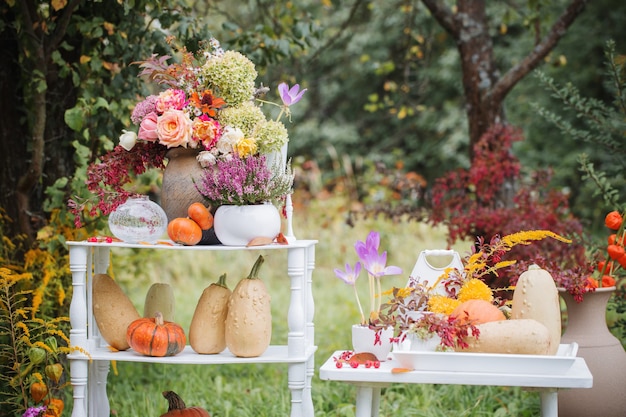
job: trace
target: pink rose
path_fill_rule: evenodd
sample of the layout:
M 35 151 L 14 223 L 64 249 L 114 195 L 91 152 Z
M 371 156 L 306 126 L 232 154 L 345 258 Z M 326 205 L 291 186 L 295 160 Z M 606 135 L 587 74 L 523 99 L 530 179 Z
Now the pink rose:
M 143 140 L 153 142 L 158 140 L 157 127 L 157 123 L 158 117 L 155 112 L 151 112 L 144 117 L 140 124 L 139 131 L 137 137 Z
M 169 148 L 179 146 L 186 147 L 190 137 L 191 131 L 191 121 L 183 111 L 177 110 L 167 110 L 158 118 L 156 128 L 160 144 L 166 145 Z

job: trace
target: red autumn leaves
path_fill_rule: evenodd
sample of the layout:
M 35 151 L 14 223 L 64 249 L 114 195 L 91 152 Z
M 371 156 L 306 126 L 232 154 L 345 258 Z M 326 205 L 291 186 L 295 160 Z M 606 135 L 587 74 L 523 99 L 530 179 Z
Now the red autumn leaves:
M 600 261 L 597 266 L 598 270 L 602 275 L 601 286 L 606 287 L 614 286 L 616 282 L 613 276 L 615 269 L 620 267 L 626 269 L 626 252 L 624 246 L 626 242 L 626 237 L 624 233 L 623 216 L 617 211 L 612 211 L 606 215 L 605 220 L 606 227 L 615 232 L 609 236 L 607 243 L 607 254 L 610 261 Z M 599 287 L 598 281 L 591 277 L 588 280 L 588 286 L 595 288 Z

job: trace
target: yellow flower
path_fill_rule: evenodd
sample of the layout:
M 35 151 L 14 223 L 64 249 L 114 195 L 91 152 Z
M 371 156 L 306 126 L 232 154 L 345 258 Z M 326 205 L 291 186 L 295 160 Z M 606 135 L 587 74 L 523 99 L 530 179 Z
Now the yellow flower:
M 492 291 L 487 284 L 482 281 L 478 279 L 471 279 L 464 283 L 459 291 L 458 300 L 462 302 L 473 299 L 478 299 L 487 301 L 491 302 L 493 299 L 493 295 Z
M 460 304 L 460 301 L 456 299 L 452 299 L 442 295 L 434 295 L 429 298 L 428 303 L 428 310 L 435 313 L 439 313 L 447 315 L 451 314 L 454 309 Z
M 240 158 L 245 158 L 255 154 L 257 150 L 257 146 L 255 138 L 244 138 L 237 142 L 236 147 L 237 152 Z
M 520 244 L 524 245 L 528 245 L 532 243 L 532 241 L 541 240 L 548 237 L 567 243 L 571 243 L 572 241 L 561 236 L 548 230 L 533 230 L 529 231 L 523 231 L 515 233 L 502 237 L 502 242 L 505 246 L 510 248 L 516 245 Z

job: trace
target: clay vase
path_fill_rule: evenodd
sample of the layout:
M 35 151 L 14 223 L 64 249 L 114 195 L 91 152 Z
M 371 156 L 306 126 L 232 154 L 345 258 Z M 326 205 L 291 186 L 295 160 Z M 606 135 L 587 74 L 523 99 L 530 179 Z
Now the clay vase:
M 179 217 L 188 217 L 187 212 L 188 208 L 192 203 L 197 202 L 205 203 L 204 197 L 198 192 L 194 183 L 199 181 L 202 176 L 203 170 L 196 158 L 199 153 L 199 149 L 194 149 L 178 147 L 170 149 L 166 154 L 168 161 L 165 169 L 163 173 L 161 196 L 161 206 L 165 212 L 169 221 Z M 203 236 L 200 244 L 218 244 L 220 243 L 216 236 L 213 228 L 203 232 Z M 211 208 L 211 212 L 214 214 L 216 208 Z
M 587 417 L 591 416 L 614 417 L 624 417 L 626 410 L 626 397 L 623 390 L 626 385 L 626 352 L 617 338 L 610 333 L 606 323 L 606 309 L 607 303 L 616 287 L 597 288 L 595 292 L 585 293 L 583 301 L 578 303 L 574 300 L 573 296 L 563 289 L 558 289 L 566 304 L 567 310 L 567 325 L 560 343 L 579 343 L 578 356 L 583 357 L 593 376 L 593 387 L 589 389 L 571 389 L 559 391 L 558 398 L 558 409 L 560 417 Z

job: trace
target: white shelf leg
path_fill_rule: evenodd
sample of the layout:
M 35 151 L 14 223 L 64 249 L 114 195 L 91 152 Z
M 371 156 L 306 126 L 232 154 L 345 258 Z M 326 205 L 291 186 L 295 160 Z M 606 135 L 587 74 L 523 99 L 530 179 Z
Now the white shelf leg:
M 88 247 L 70 247 L 70 269 L 72 276 L 73 295 L 70 305 L 70 347 L 82 349 L 83 352 L 87 351 L 87 313 L 86 290 L 85 286 L 86 282 L 87 260 L 89 249 Z M 88 379 L 88 365 L 87 358 L 85 355 L 85 360 L 72 360 L 70 363 L 70 381 L 73 388 L 73 402 L 72 417 L 86 417 L 87 406 L 86 399 L 86 387 Z M 79 350 L 74 354 L 81 354 Z
M 557 389 L 553 388 L 547 388 L 541 390 L 541 417 L 558 417 L 558 393 Z
M 305 357 L 307 344 L 305 335 L 306 329 L 306 300 L 305 296 L 307 260 L 305 248 L 293 248 L 288 250 L 288 275 L 290 278 L 291 297 L 288 312 L 288 356 L 291 358 L 301 358 Z M 306 363 L 295 363 L 289 365 L 288 378 L 288 383 L 292 398 L 291 417 L 305 417 L 305 407 L 303 403 L 303 394 L 306 386 L 307 372 L 307 368 Z

